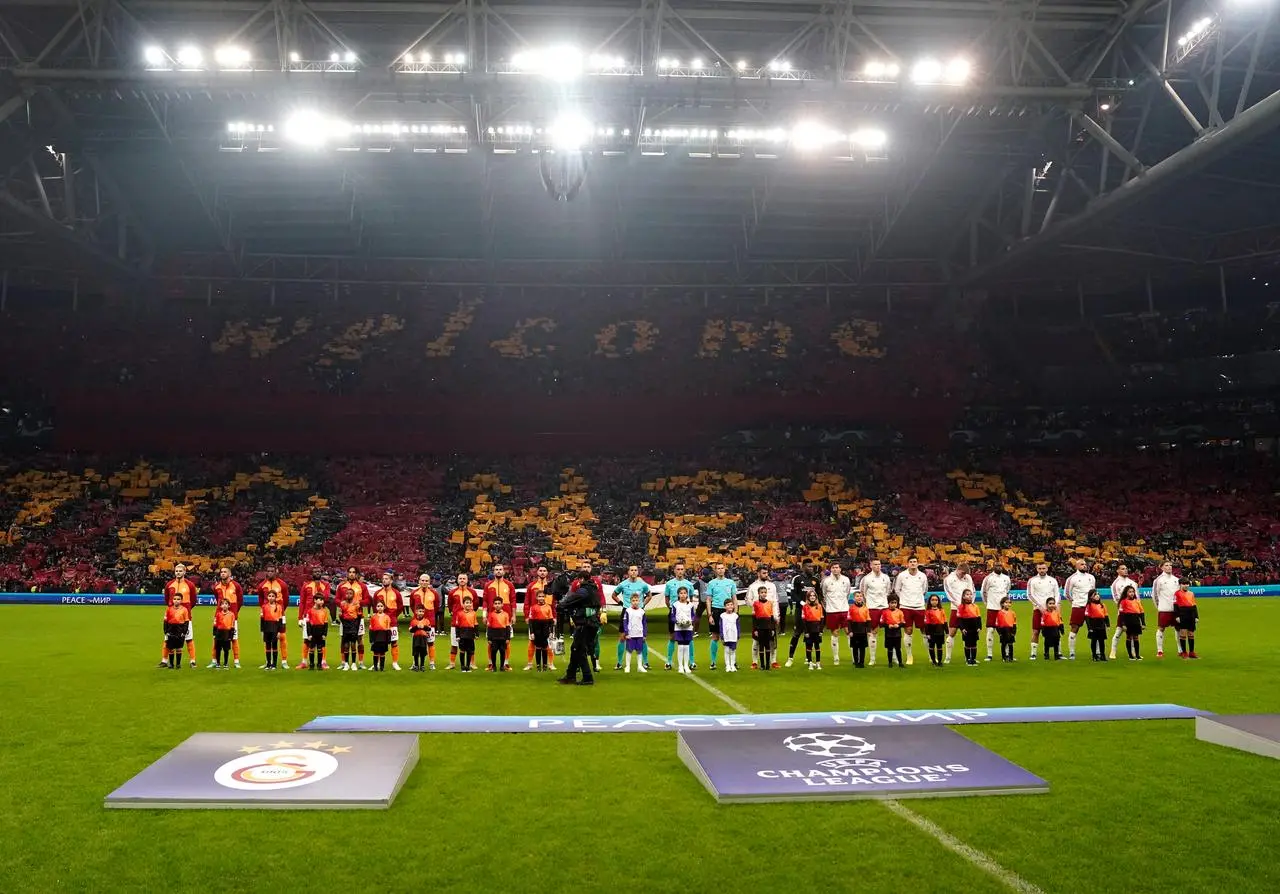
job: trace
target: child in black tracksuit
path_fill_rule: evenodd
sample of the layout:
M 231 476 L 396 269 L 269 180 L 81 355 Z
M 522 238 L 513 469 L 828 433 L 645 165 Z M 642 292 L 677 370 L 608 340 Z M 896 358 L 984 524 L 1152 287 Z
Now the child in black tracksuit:
M 1106 643 L 1110 621 L 1107 607 L 1096 590 L 1091 590 L 1088 597 L 1088 601 L 1085 608 L 1086 622 L 1092 657 L 1094 661 L 1107 661 Z

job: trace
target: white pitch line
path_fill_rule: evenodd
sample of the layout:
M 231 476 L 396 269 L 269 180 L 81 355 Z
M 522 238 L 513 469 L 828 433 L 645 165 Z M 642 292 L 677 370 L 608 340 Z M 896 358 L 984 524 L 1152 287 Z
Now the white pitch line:
M 887 799 L 879 801 L 886 809 L 915 826 L 933 838 L 944 847 L 963 858 L 976 867 L 992 876 L 1012 890 L 1021 894 L 1044 894 L 1042 889 L 1002 866 L 983 852 L 968 845 L 925 817 L 909 809 L 897 800 Z M 731 708 L 741 714 L 752 714 L 749 709 L 697 675 L 690 673 L 687 677 L 718 698 Z

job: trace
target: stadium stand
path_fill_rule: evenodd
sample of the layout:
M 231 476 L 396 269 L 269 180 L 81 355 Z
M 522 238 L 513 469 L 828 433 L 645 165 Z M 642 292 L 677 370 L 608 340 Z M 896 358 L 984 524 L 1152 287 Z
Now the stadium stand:
M 495 561 L 507 561 L 520 582 L 539 561 L 558 567 L 585 556 L 615 570 L 636 562 L 650 575 L 681 559 L 699 570 L 722 558 L 742 577 L 762 562 L 781 572 L 805 556 L 861 564 L 874 555 L 897 567 L 913 555 L 935 573 L 965 557 L 981 568 L 1002 558 L 1020 581 L 1041 557 L 1058 565 L 1079 556 L 1110 568 L 1119 560 L 1146 569 L 1168 556 L 1205 584 L 1274 580 L 1280 567 L 1280 501 L 1275 494 L 1276 464 L 1273 457 L 1207 449 L 1101 455 L 972 457 L 963 468 L 950 458 L 893 452 L 874 456 L 846 450 L 780 456 L 772 451 L 709 450 L 696 457 L 653 453 L 574 461 L 552 476 L 542 458 L 495 461 L 368 458 L 306 461 L 193 459 L 118 464 L 105 459 L 49 455 L 5 467 L 0 495 L 5 532 L 0 549 L 0 584 L 10 589 L 91 590 L 107 587 L 155 588 L 179 558 L 205 578 L 224 562 L 250 578 L 269 557 L 281 562 L 286 578 L 297 584 L 316 565 L 331 575 L 354 563 L 369 575 L 387 566 L 410 575 L 424 569 L 443 579 L 458 571 L 485 572 Z

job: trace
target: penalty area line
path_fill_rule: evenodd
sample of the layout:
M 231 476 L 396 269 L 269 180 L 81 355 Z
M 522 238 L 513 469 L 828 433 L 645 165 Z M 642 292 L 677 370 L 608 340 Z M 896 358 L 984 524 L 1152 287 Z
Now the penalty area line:
M 930 820 L 903 805 L 899 800 L 885 799 L 879 802 L 888 810 L 936 840 L 940 845 L 961 857 L 977 868 L 989 874 L 1010 889 L 1021 894 L 1044 894 L 1042 889 L 1001 865 L 983 852 L 963 842 Z M 692 672 L 687 677 L 737 712 L 743 714 L 752 714 L 748 708 Z

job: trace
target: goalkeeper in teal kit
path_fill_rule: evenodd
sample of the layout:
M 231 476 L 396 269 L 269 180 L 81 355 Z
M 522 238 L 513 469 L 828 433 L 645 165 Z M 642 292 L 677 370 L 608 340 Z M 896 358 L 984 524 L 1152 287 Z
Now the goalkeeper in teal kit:
M 734 580 L 725 576 L 726 565 L 721 562 L 714 565 L 715 576 L 705 585 L 704 594 L 710 605 L 711 619 L 710 670 L 715 670 L 719 654 L 720 638 L 720 619 L 729 600 L 736 597 L 738 588 Z
M 644 608 L 651 592 L 649 584 L 639 576 L 639 567 L 632 564 L 628 569 L 627 576 L 614 589 L 612 595 L 621 607 L 618 624 L 619 636 L 617 647 L 617 661 L 615 670 L 621 670 L 626 644 L 626 609 L 630 606 L 632 595 L 640 596 L 640 607 Z M 642 650 L 641 662 L 644 668 L 649 669 L 647 641 Z

